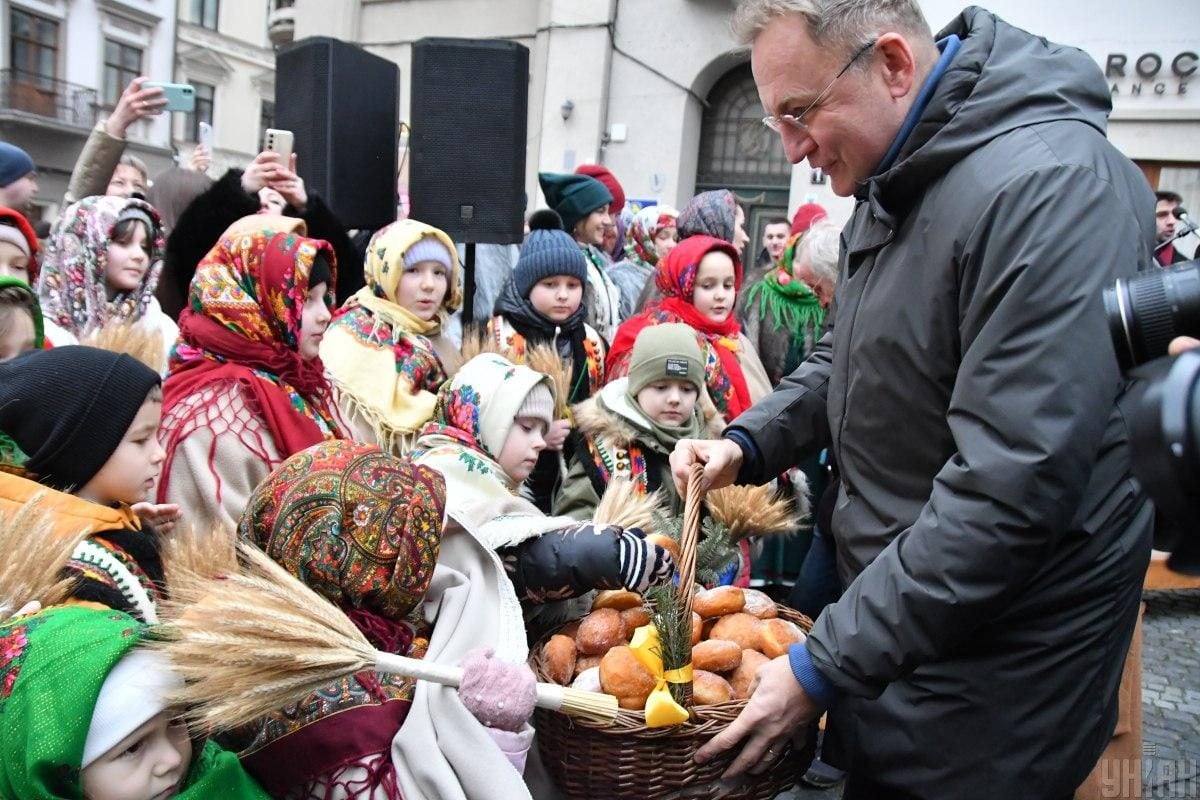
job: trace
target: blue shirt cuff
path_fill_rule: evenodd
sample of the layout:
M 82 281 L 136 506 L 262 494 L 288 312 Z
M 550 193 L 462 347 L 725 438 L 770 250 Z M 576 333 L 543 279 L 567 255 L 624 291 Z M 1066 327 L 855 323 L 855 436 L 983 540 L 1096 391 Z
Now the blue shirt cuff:
M 794 676 L 814 702 L 822 708 L 827 708 L 831 705 L 837 694 L 837 689 L 813 663 L 810 655 L 804 643 L 790 645 L 788 653 L 790 665 Z
M 743 460 L 739 472 L 738 479 L 739 483 L 753 482 L 754 478 L 758 471 L 758 466 L 761 459 L 761 455 L 756 444 L 750 435 L 742 429 L 733 428 L 724 431 L 724 437 L 734 441 L 743 452 Z

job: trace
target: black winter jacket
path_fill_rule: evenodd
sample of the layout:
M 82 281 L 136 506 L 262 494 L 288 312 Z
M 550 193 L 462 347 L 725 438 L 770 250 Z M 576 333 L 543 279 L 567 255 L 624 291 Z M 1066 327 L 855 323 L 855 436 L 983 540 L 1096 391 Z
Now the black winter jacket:
M 1150 546 L 1151 506 L 1130 471 L 1126 424 L 1116 406 L 1124 387 L 1109 340 L 1101 296 L 1104 286 L 1151 263 L 1154 198 L 1141 172 L 1105 140 L 1109 90 L 1097 65 L 1083 52 L 1035 37 L 978 8 L 969 8 L 939 36 L 958 34 L 964 41 L 891 169 L 863 183 L 842 239 L 842 269 L 826 334 L 810 359 L 736 422 L 762 455 L 742 477 L 764 480 L 829 444 L 843 474 L 832 525 L 845 594 L 819 617 L 807 643 L 814 665 L 841 690 L 831 712 L 845 742 L 851 770 L 884 786 L 923 798 L 1051 798 L 1069 795 L 1089 773 L 1114 729 L 1118 683 L 1134 626 Z
M 259 200 L 242 189 L 241 181 L 242 170 L 230 169 L 225 175 L 191 203 L 180 216 L 168 239 L 158 297 L 165 313 L 175 319 L 186 305 L 190 282 L 199 263 L 232 223 L 259 210 Z M 289 206 L 283 214 L 305 219 L 308 237 L 326 240 L 333 246 L 337 259 L 337 274 L 336 297 L 339 304 L 363 286 L 363 260 L 357 254 L 346 231 L 325 203 L 315 193 L 309 192 L 306 211 L 301 215 Z

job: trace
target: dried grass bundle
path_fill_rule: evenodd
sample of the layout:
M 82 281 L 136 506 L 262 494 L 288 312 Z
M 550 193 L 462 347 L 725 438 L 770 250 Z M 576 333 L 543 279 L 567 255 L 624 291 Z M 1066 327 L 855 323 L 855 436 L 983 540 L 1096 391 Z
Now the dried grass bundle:
M 661 497 L 659 491 L 649 495 L 639 494 L 632 481 L 622 478 L 616 478 L 609 483 L 593 516 L 594 523 L 601 526 L 613 525 L 625 528 L 636 527 L 648 534 L 656 532 L 659 528 L 655 521 L 655 510 L 659 508 Z
M 223 524 L 215 523 L 210 526 L 198 529 L 192 526 L 183 527 L 163 538 L 161 547 L 167 585 L 172 588 L 178 581 L 186 581 L 189 575 L 213 577 L 230 574 L 238 570 L 236 533 Z
M 485 329 L 475 328 L 464 332 L 462 346 L 460 350 L 462 358 L 462 363 L 466 363 L 475 357 L 484 353 L 501 355 L 508 357 L 507 353 L 498 346 L 493 337 L 488 335 Z
M 791 534 L 797 530 L 802 518 L 796 513 L 791 500 L 769 486 L 739 486 L 735 485 L 708 492 L 706 499 L 707 506 L 714 520 L 728 530 L 731 541 L 738 541 L 748 536 L 761 536 L 771 534 Z
M 548 376 L 553 384 L 556 397 L 555 418 L 560 419 L 567 419 L 573 363 L 570 358 L 563 359 L 553 347 L 547 344 L 539 344 L 529 348 L 526 355 L 526 364 L 532 369 Z
M 55 533 L 50 512 L 43 507 L 44 494 L 37 494 L 13 513 L 0 513 L 0 552 L 5 553 L 0 568 L 0 621 L 5 620 L 29 601 L 39 601 L 44 607 L 62 603 L 69 597 L 73 586 L 73 578 L 64 578 L 63 571 L 77 544 L 87 536 L 89 530 L 84 528 L 71 535 Z
M 128 354 L 160 374 L 165 371 L 166 363 L 163 336 L 161 331 L 146 325 L 113 322 L 96 329 L 81 339 L 82 344 L 118 353 Z
M 164 651 L 187 684 L 172 700 L 191 706 L 195 719 L 218 728 L 236 727 L 294 702 L 299 697 L 359 671 L 374 670 L 457 686 L 463 670 L 377 651 L 338 608 L 300 582 L 256 548 L 239 542 L 238 553 L 243 568 L 222 578 L 191 573 L 178 576 L 170 600 L 162 609 L 163 618 L 172 620 L 164 629 L 164 639 L 151 645 Z M 592 719 L 612 721 L 618 712 L 614 697 L 539 683 L 537 705 Z

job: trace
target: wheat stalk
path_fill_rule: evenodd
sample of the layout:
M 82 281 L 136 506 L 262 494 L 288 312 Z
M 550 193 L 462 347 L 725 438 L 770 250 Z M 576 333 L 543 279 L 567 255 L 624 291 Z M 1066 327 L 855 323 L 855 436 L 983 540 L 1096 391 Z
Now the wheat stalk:
M 548 376 L 553 384 L 556 397 L 555 418 L 560 419 L 567 419 L 569 411 L 569 400 L 573 367 L 572 359 L 560 357 L 555 348 L 548 344 L 538 344 L 527 348 L 525 363 L 532 369 Z
M 187 684 L 172 700 L 192 706 L 194 717 L 221 730 L 236 727 L 294 702 L 297 698 L 360 671 L 373 670 L 455 686 L 462 680 L 462 669 L 376 651 L 345 614 L 255 548 L 239 542 L 238 553 L 243 568 L 219 578 L 195 573 L 181 574 L 160 614 L 172 623 L 162 628 L 162 639 L 151 645 L 164 651 Z M 604 694 L 583 692 L 551 684 L 537 684 L 537 706 L 600 722 L 612 721 L 617 715 L 616 699 Z
M 166 363 L 162 331 L 146 325 L 138 325 L 125 322 L 110 322 L 94 330 L 81 339 L 82 344 L 118 353 L 128 354 L 160 374 L 165 371 Z
M 45 494 L 40 492 L 11 513 L 0 513 L 0 553 L 5 554 L 0 567 L 0 622 L 8 618 L 27 602 L 36 600 L 44 606 L 60 604 L 69 598 L 74 585 L 73 578 L 64 578 L 63 572 L 77 544 L 90 533 L 86 527 L 70 535 L 55 531 L 50 510 L 43 508 Z
M 494 354 L 508 357 L 508 353 L 498 346 L 493 336 L 488 335 L 487 331 L 483 326 L 464 333 L 462 345 L 460 349 L 462 363 L 466 363 L 481 354 Z
M 236 534 L 220 522 L 208 527 L 199 529 L 189 526 L 174 531 L 170 536 L 162 537 L 162 555 L 167 586 L 172 587 L 178 582 L 187 580 L 189 575 L 198 575 L 210 577 L 225 575 L 238 570 Z
M 797 530 L 801 521 L 790 500 L 768 486 L 739 486 L 735 485 L 708 492 L 706 502 L 713 519 L 728 530 L 730 540 L 736 542 L 748 536 L 759 536 L 776 533 L 791 534 Z
M 660 491 L 647 495 L 639 494 L 632 480 L 617 478 L 610 481 L 593 515 L 594 523 L 599 526 L 617 526 L 623 528 L 638 528 L 648 534 L 657 531 L 654 512 L 658 508 L 661 501 Z

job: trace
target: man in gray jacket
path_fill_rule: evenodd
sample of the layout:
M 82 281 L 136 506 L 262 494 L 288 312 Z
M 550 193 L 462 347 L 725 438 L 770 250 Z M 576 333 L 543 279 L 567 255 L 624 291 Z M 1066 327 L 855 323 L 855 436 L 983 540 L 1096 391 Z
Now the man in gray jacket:
M 825 170 L 838 194 L 856 196 L 856 209 L 842 236 L 842 272 L 824 336 L 813 355 L 715 442 L 681 442 L 672 458 L 677 482 L 699 461 L 709 486 L 766 480 L 822 447 L 831 446 L 842 473 L 832 527 L 845 594 L 819 617 L 807 642 L 759 670 L 759 687 L 739 719 L 697 755 L 702 760 L 746 740 L 728 775 L 763 768 L 794 729 L 829 708 L 841 732 L 850 771 L 845 798 L 1067 798 L 1089 773 L 1115 728 L 1118 683 L 1134 626 L 1150 547 L 1152 508 L 1130 472 L 1127 430 L 1116 404 L 1125 388 L 1109 342 L 1101 297 L 1102 287 L 1151 263 L 1155 200 L 1140 171 L 1105 140 L 1110 95 L 1099 68 L 1085 53 L 1031 36 L 979 8 L 968 8 L 935 38 L 913 0 L 743 0 L 734 23 L 752 47 L 752 67 L 770 127 L 780 132 L 789 160 Z

